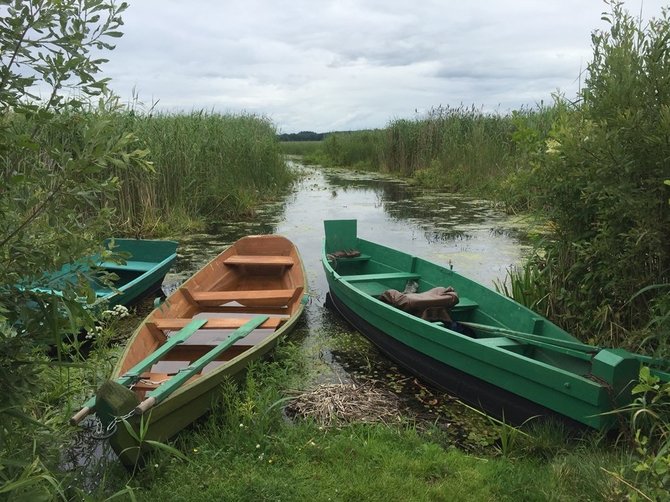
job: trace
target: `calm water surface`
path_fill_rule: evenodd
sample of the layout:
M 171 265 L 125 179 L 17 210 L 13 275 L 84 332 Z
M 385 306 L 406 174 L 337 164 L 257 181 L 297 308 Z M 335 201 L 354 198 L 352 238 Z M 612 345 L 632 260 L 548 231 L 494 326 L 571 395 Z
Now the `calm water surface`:
M 452 398 L 427 387 L 389 362 L 372 346 L 325 306 L 327 284 L 320 262 L 324 219 L 358 219 L 359 236 L 446 265 L 453 265 L 454 270 L 492 288 L 494 280 L 503 280 L 510 265 L 518 264 L 529 249 L 525 226 L 492 206 L 490 202 L 439 191 L 414 187 L 403 181 L 379 174 L 338 169 L 309 167 L 292 160 L 292 166 L 304 174 L 284 200 L 263 206 L 252 221 L 214 225 L 208 233 L 180 239 L 180 254 L 174 274 L 167 275 L 165 286 L 170 291 L 235 240 L 249 234 L 278 233 L 290 238 L 299 248 L 306 269 L 311 299 L 301 326 L 290 338 L 301 344 L 313 365 L 312 376 L 307 386 L 323 383 L 356 380 L 374 380 L 396 392 L 415 409 L 443 417 L 451 423 L 474 420 L 469 410 Z
M 168 294 L 225 248 L 244 235 L 274 233 L 285 235 L 298 246 L 306 268 L 310 298 L 303 320 L 289 338 L 301 346 L 310 364 L 309 378 L 304 383 L 306 390 L 320 383 L 357 382 L 373 382 L 396 393 L 412 415 L 443 427 L 458 445 L 466 449 L 476 450 L 490 445 L 497 437 L 488 420 L 456 399 L 429 387 L 391 363 L 335 313 L 325 307 L 327 284 L 320 262 L 324 219 L 358 219 L 359 236 L 446 265 L 453 265 L 454 270 L 492 288 L 493 281 L 504 279 L 507 268 L 520 262 L 529 249 L 525 226 L 496 209 L 487 201 L 411 186 L 401 180 L 375 173 L 310 167 L 291 160 L 292 167 L 301 171 L 303 175 L 284 200 L 263 205 L 251 221 L 215 223 L 207 233 L 174 238 L 180 242 L 179 253 L 173 272 L 166 277 L 163 288 Z M 69 469 L 80 469 L 96 458 L 106 457 L 114 463 L 112 454 L 82 430 L 80 439 L 68 452 L 63 466 Z M 97 473 L 81 473 L 85 483 L 93 486 L 100 481 Z M 138 320 L 151 310 L 151 302 L 138 310 Z

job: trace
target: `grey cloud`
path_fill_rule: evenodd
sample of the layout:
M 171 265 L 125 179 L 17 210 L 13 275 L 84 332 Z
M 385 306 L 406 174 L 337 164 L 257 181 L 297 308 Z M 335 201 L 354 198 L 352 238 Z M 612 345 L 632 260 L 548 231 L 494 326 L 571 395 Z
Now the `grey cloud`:
M 438 105 L 474 104 L 489 110 L 506 110 L 550 100 L 551 93 L 559 89 L 569 95 L 576 93 L 580 69 L 584 69 L 591 54 L 590 31 L 603 26 L 599 14 L 607 7 L 599 1 L 568 0 L 549 2 L 541 0 L 460 1 L 448 0 L 425 0 L 409 3 L 405 0 L 294 0 L 288 4 L 261 0 L 195 0 L 189 3 L 175 0 L 143 0 L 132 3 L 125 15 L 124 35 L 103 71 L 112 78 L 112 89 L 128 100 L 134 90 L 152 101 L 160 99 L 159 109 L 167 111 L 210 109 L 226 112 L 244 110 L 270 116 L 283 131 L 348 129 L 382 127 L 392 118 L 416 116 L 415 109 L 427 110 Z M 644 0 L 645 13 L 657 15 L 666 0 Z M 626 0 L 631 12 L 638 13 L 641 0 Z

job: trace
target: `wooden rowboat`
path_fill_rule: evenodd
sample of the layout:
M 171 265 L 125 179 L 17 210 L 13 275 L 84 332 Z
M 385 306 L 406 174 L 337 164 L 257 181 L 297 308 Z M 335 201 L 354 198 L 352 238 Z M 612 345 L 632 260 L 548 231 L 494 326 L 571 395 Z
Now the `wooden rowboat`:
M 497 293 L 444 267 L 358 237 L 356 220 L 325 221 L 325 241 L 322 262 L 328 281 L 330 300 L 339 313 L 391 358 L 425 380 L 510 423 L 521 423 L 532 416 L 559 417 L 571 424 L 606 430 L 617 424 L 617 416 L 609 412 L 630 403 L 632 383 L 637 379 L 641 364 L 650 365 L 653 373 L 664 381 L 670 381 L 670 361 L 658 361 L 620 349 L 608 349 L 584 344 L 540 315 Z M 403 293 L 408 282 L 419 289 L 415 292 Z M 438 322 L 430 322 L 436 313 L 442 317 Z
M 210 408 L 215 390 L 225 377 L 241 374 L 252 360 L 258 359 L 274 347 L 280 337 L 293 329 L 305 307 L 305 273 L 297 249 L 287 238 L 273 235 L 243 237 L 218 256 L 187 281 L 160 306 L 147 316 L 131 338 L 111 377 L 71 420 L 74 425 L 95 410 L 111 445 L 126 466 L 134 466 L 142 453 L 133 435 L 139 435 L 140 423 L 149 424 L 147 434 L 141 439 L 164 441 L 202 415 Z
M 91 281 L 90 285 L 95 296 L 94 304 L 112 307 L 116 305 L 128 306 L 145 296 L 159 289 L 166 275 L 176 258 L 177 242 L 164 240 L 122 239 L 113 239 L 113 252 L 128 259 L 117 261 L 107 261 L 95 257 L 64 265 L 58 272 L 46 274 L 40 282 L 41 286 L 30 288 L 34 291 L 58 295 L 70 284 L 76 284 L 79 279 L 79 274 L 90 272 L 93 267 L 115 275 L 119 278 L 113 282 L 113 287 L 96 280 Z M 111 244 L 109 239 L 104 244 L 106 248 Z

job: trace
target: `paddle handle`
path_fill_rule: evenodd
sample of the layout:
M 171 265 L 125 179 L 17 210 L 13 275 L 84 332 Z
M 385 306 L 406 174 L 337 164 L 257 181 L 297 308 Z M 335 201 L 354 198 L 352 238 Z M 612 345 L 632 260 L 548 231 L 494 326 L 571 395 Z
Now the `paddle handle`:
M 82 420 L 92 412 L 92 408 L 85 406 L 83 408 L 70 418 L 70 424 L 74 426 L 78 425 Z
M 134 410 L 135 414 L 139 414 L 140 415 L 144 413 L 154 406 L 157 403 L 157 399 L 154 397 L 149 397 L 140 403 Z

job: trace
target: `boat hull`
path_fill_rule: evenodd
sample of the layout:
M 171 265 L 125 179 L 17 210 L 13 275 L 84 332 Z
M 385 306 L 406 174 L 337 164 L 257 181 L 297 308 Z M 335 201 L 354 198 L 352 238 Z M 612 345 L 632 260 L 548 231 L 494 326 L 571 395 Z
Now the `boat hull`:
M 410 255 L 357 237 L 355 220 L 325 221 L 326 237 L 322 259 L 332 302 L 342 316 L 391 358 L 421 378 L 506 422 L 518 424 L 533 417 L 559 418 L 569 424 L 607 430 L 618 424 L 618 417 L 611 412 L 630 401 L 630 389 L 639 371 L 640 362 L 634 355 L 618 349 L 602 349 L 585 345 L 527 308 L 446 268 Z M 449 312 L 455 321 L 475 328 L 459 332 L 442 323 L 429 322 L 380 300 L 387 289 L 403 290 L 409 280 L 423 292 L 439 286 L 453 286 L 460 295 L 460 302 Z M 351 250 L 356 250 L 359 256 L 352 256 Z M 345 255 L 337 250 L 349 250 Z
M 127 422 L 131 429 L 132 433 L 122 424 L 118 424 L 115 433 L 109 439 L 109 443 L 123 465 L 130 469 L 142 462 L 151 447 L 146 443 L 140 445 L 135 437 L 139 437 L 142 424 L 147 426 L 146 433 L 141 439 L 145 441 L 165 442 L 198 419 L 207 414 L 220 396 L 220 385 L 228 378 L 242 380 L 250 363 L 261 359 L 274 349 L 281 339 L 293 330 L 302 312 L 302 308 L 293 319 L 287 323 L 266 343 L 254 349 L 252 353 L 246 353 L 220 370 L 216 371 L 194 384 L 183 388 L 168 399 L 155 407 L 147 414 L 130 418 Z
M 83 272 L 93 275 L 93 266 L 111 274 L 115 274 L 118 278 L 113 284 L 114 288 L 97 280 L 92 280 L 90 284 L 96 299 L 85 307 L 95 310 L 104 307 L 113 307 L 117 305 L 130 306 L 147 296 L 159 290 L 167 273 L 176 259 L 177 242 L 161 240 L 127 239 L 114 239 L 114 253 L 127 257 L 127 262 L 122 260 L 118 262 L 103 261 L 97 256 L 64 265 L 58 272 L 45 274 L 42 282 L 50 287 L 33 287 L 33 291 L 62 296 L 63 290 L 79 281 L 78 273 Z M 109 239 L 103 244 L 107 248 L 111 244 Z
M 421 352 L 407 346 L 377 328 L 344 304 L 331 290 L 329 294 L 329 305 L 337 311 L 340 316 L 378 348 L 384 355 L 424 381 L 453 396 L 458 396 L 467 403 L 508 424 L 518 425 L 536 417 L 543 417 L 565 422 L 575 429 L 585 428 L 584 424 L 561 415 L 545 407 L 507 391 L 465 372 L 445 364 Z

